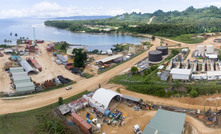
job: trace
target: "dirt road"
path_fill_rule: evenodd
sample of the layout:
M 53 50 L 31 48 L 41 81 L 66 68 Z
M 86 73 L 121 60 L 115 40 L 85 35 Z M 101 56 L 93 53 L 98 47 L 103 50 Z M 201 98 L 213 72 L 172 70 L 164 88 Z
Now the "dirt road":
M 159 41 L 157 38 L 155 45 L 152 46 L 149 50 L 130 60 L 102 74 L 96 76 L 89 79 L 84 79 L 78 82 L 72 86 L 72 90 L 67 91 L 63 88 L 47 92 L 37 94 L 33 97 L 20 100 L 0 100 L 0 114 L 2 114 L 18 112 L 29 110 L 41 107 L 48 105 L 57 101 L 59 97 L 67 98 L 72 96 L 85 90 L 89 90 L 92 89 L 97 88 L 100 83 L 102 83 L 106 82 L 110 79 L 116 75 L 121 73 L 124 69 L 131 68 L 134 64 L 138 62 L 144 58 L 148 55 L 148 51 L 155 50 L 158 45 L 159 47 Z

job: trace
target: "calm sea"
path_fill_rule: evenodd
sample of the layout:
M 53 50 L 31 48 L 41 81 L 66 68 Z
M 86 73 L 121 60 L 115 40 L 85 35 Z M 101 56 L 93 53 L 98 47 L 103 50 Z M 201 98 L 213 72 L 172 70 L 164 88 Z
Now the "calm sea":
M 78 33 L 74 33 L 69 31 L 45 26 L 44 23 L 45 19 L 3 19 L 5 20 L 0 20 L 0 44 L 5 44 L 3 40 L 7 39 L 8 40 L 12 40 L 12 43 L 6 43 L 6 44 L 11 45 L 17 44 L 16 43 L 17 38 L 23 37 L 27 38 L 32 39 L 34 38 L 33 25 L 35 26 L 35 39 L 39 39 L 49 41 L 66 41 L 69 43 L 74 44 L 78 44 L 87 45 L 89 50 L 97 49 L 102 50 L 106 50 L 111 48 L 113 44 L 122 43 L 130 43 L 137 44 L 141 42 L 142 41 L 147 40 L 149 39 L 139 37 L 135 37 L 124 35 L 118 35 L 98 34 Z M 18 35 L 16 38 L 15 35 L 16 32 Z M 10 36 L 10 33 L 12 33 L 12 36 Z

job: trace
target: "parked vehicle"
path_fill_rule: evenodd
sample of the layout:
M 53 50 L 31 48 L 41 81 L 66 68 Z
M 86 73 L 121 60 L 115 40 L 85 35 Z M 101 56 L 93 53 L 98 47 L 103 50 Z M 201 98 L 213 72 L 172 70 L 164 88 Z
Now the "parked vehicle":
M 65 88 L 67 89 L 65 90 L 69 90 L 72 89 L 72 88 L 73 87 L 69 86 Z
M 133 128 L 135 133 L 136 134 L 142 134 L 142 130 L 141 132 L 139 125 L 137 123 L 136 126 L 135 124 Z

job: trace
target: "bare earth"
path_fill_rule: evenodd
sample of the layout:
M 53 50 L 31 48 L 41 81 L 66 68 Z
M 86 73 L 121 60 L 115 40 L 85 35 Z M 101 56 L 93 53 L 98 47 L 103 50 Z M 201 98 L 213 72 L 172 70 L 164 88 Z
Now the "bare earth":
M 85 90 L 92 90 L 98 87 L 99 84 L 106 82 L 116 75 L 127 69 L 132 67 L 136 63 L 143 59 L 148 55 L 148 51 L 155 50 L 157 46 L 160 46 L 160 39 L 156 38 L 155 42 L 153 47 L 152 47 L 146 52 L 132 59 L 127 62 L 120 65 L 102 74 L 96 76 L 89 79 L 85 79 L 79 80 L 76 84 L 72 85 L 73 89 L 68 91 L 63 88 L 55 90 L 49 92 L 45 92 L 37 94 L 32 97 L 24 99 L 16 100 L 0 100 L 0 114 L 19 112 L 33 109 L 41 107 L 48 105 L 57 101 L 59 97 L 67 98 L 81 92 Z M 45 68 L 50 68 L 48 69 L 42 70 L 49 74 L 46 75 L 42 74 L 43 75 L 35 80 L 43 81 L 45 79 L 42 78 L 49 78 L 58 74 L 57 71 L 59 71 L 66 77 L 73 77 L 72 79 L 76 80 L 78 78 L 62 67 L 58 67 L 59 65 L 54 64 L 50 59 L 51 56 L 48 56 L 44 51 L 45 47 L 40 48 L 42 51 L 42 56 L 36 57 L 38 62 Z M 198 109 L 203 109 L 204 107 L 203 105 L 195 104 L 188 104 L 185 102 L 174 99 L 169 99 L 150 96 L 136 93 L 125 90 L 122 90 L 122 94 L 126 94 L 154 102 L 154 103 L 159 104 L 178 107 Z M 191 117 L 187 116 L 187 120 L 195 127 L 200 134 L 215 133 L 221 133 L 221 129 L 215 129 L 209 128 L 199 121 Z M 221 108 L 219 104 L 215 107 L 207 106 L 206 108 L 212 107 L 212 109 Z M 181 43 L 183 47 L 184 46 L 190 46 L 194 47 L 197 45 L 192 45 Z M 204 41 L 203 43 L 211 43 L 212 40 L 209 42 Z M 2 58 L 0 58 L 0 63 L 3 63 Z M 1 74 L 5 73 L 2 69 Z M 40 60 L 45 58 L 46 56 L 46 60 Z M 57 68 L 54 71 L 53 68 Z M 39 80 L 41 77 L 43 80 Z M 34 79 L 36 78 L 32 76 Z M 7 87 L 7 83 L 6 85 L 5 87 Z

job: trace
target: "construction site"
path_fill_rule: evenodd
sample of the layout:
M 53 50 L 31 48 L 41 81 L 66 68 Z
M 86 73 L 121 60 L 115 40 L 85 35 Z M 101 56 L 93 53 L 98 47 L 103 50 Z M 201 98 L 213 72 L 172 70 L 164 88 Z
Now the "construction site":
M 39 84 L 42 89 L 52 88 L 64 82 L 65 87 L 58 87 L 58 89 L 32 96 L 32 97 L 5 103 L 3 99 L 0 107 L 4 110 L 0 113 L 16 112 L 27 110 L 47 105 L 53 102 L 57 102 L 57 98 L 61 96 L 65 98 L 69 97 L 82 91 L 90 89 L 91 93 L 83 96 L 80 99 L 58 107 L 59 114 L 61 114 L 70 125 L 77 125 L 86 133 L 100 132 L 111 133 L 139 133 L 140 131 L 156 133 L 157 129 L 166 132 L 176 128 L 171 128 L 165 129 L 165 124 L 162 120 L 167 120 L 162 118 L 167 116 L 176 116 L 182 120 L 179 124 L 179 129 L 175 130 L 186 134 L 190 133 L 213 133 L 220 130 L 220 118 L 219 103 L 214 106 L 214 102 L 207 100 L 209 99 L 218 101 L 217 95 L 211 96 L 200 96 L 197 98 L 184 97 L 180 98 L 166 98 L 154 97 L 150 95 L 146 95 L 125 90 L 121 90 L 121 94 L 116 92 L 116 88 L 108 90 L 104 89 L 92 90 L 101 83 L 105 83 L 115 76 L 127 72 L 130 68 L 136 64 L 140 71 L 150 68 L 151 66 L 158 65 L 159 77 L 165 76 L 164 80 L 168 81 L 173 80 L 188 81 L 205 79 L 206 80 L 219 79 L 218 74 L 220 61 L 216 58 L 206 57 L 207 52 L 207 44 L 214 45 L 213 54 L 219 55 L 218 50 L 219 44 L 212 44 L 213 38 L 207 40 L 201 44 L 184 44 L 174 47 L 180 49 L 179 53 L 169 61 L 163 62 L 172 53 L 170 48 L 173 48 L 169 41 L 167 45 L 162 44 L 160 39 L 156 38 L 153 42 L 153 46 L 145 52 L 135 57 L 130 59 L 110 70 L 101 74 L 97 74 L 93 77 L 89 79 L 85 79 L 80 76 L 73 73 L 64 66 L 68 64 L 57 64 L 56 60 L 68 62 L 68 55 L 64 54 L 58 57 L 59 53 L 55 54 L 52 46 L 47 44 L 54 44 L 51 42 L 37 43 L 37 52 L 24 51 L 24 55 L 16 56 L 8 55 L 15 52 L 13 49 L 7 50 L 3 57 L 1 57 L 0 63 L 1 68 L 4 68 L 0 76 L 1 91 L 19 91 L 20 85 L 27 87 L 31 93 L 34 85 L 34 90 L 38 89 Z M 106 55 L 92 55 L 95 59 L 94 62 L 89 63 L 90 68 L 85 67 L 88 71 L 92 68 L 100 69 L 95 64 L 98 60 L 101 66 L 103 61 L 107 60 L 113 62 L 117 56 L 113 57 Z M 199 53 L 198 45 L 204 45 L 204 54 L 198 54 L 195 58 L 195 52 Z M 64 90 L 68 81 L 76 82 L 75 84 L 71 83 L 72 90 Z M 25 43 L 15 47 L 19 51 L 27 49 Z M 178 115 L 159 110 L 161 109 L 168 111 L 182 113 L 182 115 Z M 163 129 L 155 125 L 162 121 Z M 163 119 L 157 120 L 153 119 L 154 115 Z M 197 77 L 193 75 L 206 75 L 206 77 Z M 19 107 L 19 103 L 23 103 L 25 107 Z M 10 85 L 14 86 L 15 90 L 11 90 Z M 19 76 L 25 77 L 20 80 Z M 211 46 L 208 49 L 212 51 Z M 4 109 L 6 104 L 8 108 Z M 208 75 L 212 75 L 211 79 Z M 120 88 L 120 85 L 115 86 Z
M 79 99 L 69 103 L 58 106 L 59 115 L 65 117 L 64 120 L 71 126 L 79 126 L 82 132 L 87 134 L 106 133 L 126 133 L 146 134 L 158 131 L 166 132 L 170 132 L 187 133 L 188 131 L 192 131 L 192 127 L 185 123 L 186 117 L 186 113 L 196 112 L 193 110 L 187 110 L 183 112 L 182 109 L 175 108 L 156 105 L 150 102 L 145 102 L 137 98 L 125 95 L 120 94 L 109 89 L 100 88 L 95 91 L 83 96 Z M 166 129 L 164 128 L 168 122 L 173 123 L 178 122 L 176 120 L 180 120 L 180 124 L 169 125 Z M 160 117 L 155 117 L 157 122 L 154 126 L 153 123 L 156 120 L 151 118 L 156 112 L 158 110 L 157 114 L 154 116 L 162 116 Z M 176 127 L 179 127 L 179 129 L 175 130 Z M 177 119 L 173 117 L 177 115 Z M 174 118 L 173 122 L 170 118 Z M 164 108 L 166 110 L 160 110 Z M 168 114 L 167 116 L 163 114 Z M 105 99 L 103 98 L 105 95 Z M 169 119 L 162 119 L 167 118 Z

